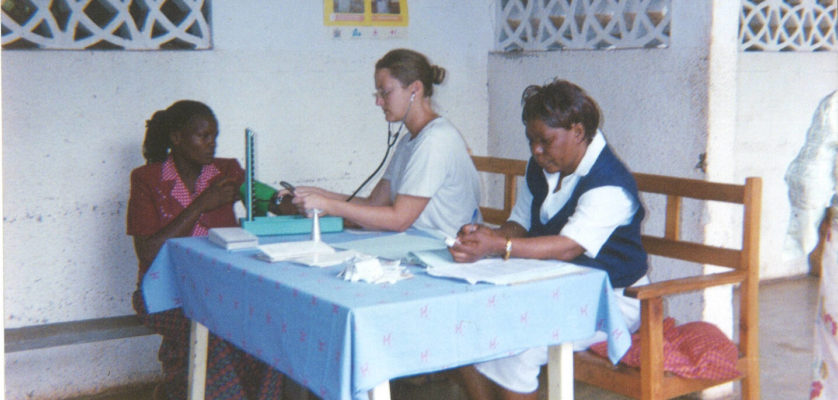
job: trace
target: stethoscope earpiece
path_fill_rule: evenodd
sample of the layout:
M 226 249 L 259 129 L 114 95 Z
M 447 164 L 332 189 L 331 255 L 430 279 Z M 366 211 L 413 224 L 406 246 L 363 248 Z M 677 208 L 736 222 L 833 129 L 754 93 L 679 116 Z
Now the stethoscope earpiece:
M 415 97 L 415 92 L 412 92 L 408 106 L 397 130 L 394 134 L 391 129 L 392 123 L 388 121 L 387 128 L 387 147 L 383 158 L 377 168 L 369 176 L 346 200 L 346 202 L 350 202 L 357 194 L 381 169 L 388 156 L 391 149 L 396 143 L 402 131 L 405 126 L 405 122 Z

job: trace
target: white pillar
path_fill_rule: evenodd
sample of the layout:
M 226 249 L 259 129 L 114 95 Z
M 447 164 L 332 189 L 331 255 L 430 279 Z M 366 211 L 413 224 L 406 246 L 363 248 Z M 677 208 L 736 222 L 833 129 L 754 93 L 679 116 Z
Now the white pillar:
M 722 0 L 712 0 L 708 72 L 707 137 L 707 180 L 721 182 L 742 183 L 737 181 L 734 148 L 736 133 L 737 107 L 736 82 L 738 58 L 738 27 L 741 4 L 739 1 Z M 739 241 L 733 239 L 741 237 L 741 212 L 735 207 L 723 204 L 710 204 L 705 211 L 708 222 L 705 228 L 705 243 L 717 245 L 740 246 Z M 704 299 L 703 320 L 714 323 L 731 338 L 734 326 L 733 303 L 733 292 L 731 286 L 708 288 L 703 294 Z M 703 398 L 718 398 L 731 394 L 733 387 L 732 383 L 703 392 Z M 705 267 L 705 273 L 712 273 L 721 268 L 715 267 Z

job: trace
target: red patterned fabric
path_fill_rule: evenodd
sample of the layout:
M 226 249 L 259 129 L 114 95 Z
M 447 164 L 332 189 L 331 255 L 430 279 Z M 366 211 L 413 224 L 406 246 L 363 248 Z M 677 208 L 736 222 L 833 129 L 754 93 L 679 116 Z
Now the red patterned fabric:
M 725 380 L 734 378 L 741 375 L 736 366 L 738 359 L 738 347 L 725 334 L 714 325 L 703 321 L 692 322 L 676 327 L 674 319 L 667 317 L 664 321 L 664 341 L 663 345 L 664 355 L 664 370 L 688 378 L 718 380 Z M 640 367 L 640 334 L 635 332 L 632 336 L 632 345 L 620 362 L 633 367 Z M 607 357 L 607 342 L 601 342 L 594 345 L 589 349 L 601 356 Z
M 164 162 L 147 164 L 132 171 L 130 195 L 127 214 L 127 234 L 133 236 L 146 236 L 154 234 L 167 225 L 178 215 L 215 180 L 230 176 L 239 186 L 244 180 L 244 171 L 235 159 L 216 158 L 212 164 L 204 166 L 196 184 L 194 193 L 190 193 L 178 175 L 171 157 Z M 209 228 L 237 226 L 232 204 L 203 214 L 192 230 L 192 236 L 202 236 L 207 234 Z M 141 279 L 149 265 L 140 265 L 139 278 Z

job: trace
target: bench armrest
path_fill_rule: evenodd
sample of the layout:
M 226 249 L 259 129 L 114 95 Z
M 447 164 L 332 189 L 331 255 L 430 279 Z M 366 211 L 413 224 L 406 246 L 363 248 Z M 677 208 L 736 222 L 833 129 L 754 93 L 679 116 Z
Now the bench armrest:
M 735 271 L 682 278 L 663 281 L 640 286 L 625 288 L 625 295 L 642 300 L 704 289 L 710 287 L 743 282 L 746 276 L 745 271 Z

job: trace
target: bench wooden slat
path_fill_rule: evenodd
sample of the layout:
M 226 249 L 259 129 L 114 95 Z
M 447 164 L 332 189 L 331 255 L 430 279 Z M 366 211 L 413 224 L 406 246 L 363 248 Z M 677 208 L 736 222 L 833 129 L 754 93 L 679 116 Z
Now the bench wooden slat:
M 686 178 L 680 178 L 658 175 L 642 173 L 634 173 L 634 175 L 639 191 L 653 193 L 704 200 L 710 200 L 734 203 L 743 203 L 745 195 L 745 188 L 741 185 L 718 183 Z
M 739 268 L 741 263 L 741 251 L 702 244 L 671 240 L 652 236 L 642 235 L 642 243 L 644 248 L 648 254 L 661 256 L 693 262 L 701 264 L 707 264 L 732 268 Z
M 508 159 L 482 156 L 472 156 L 473 163 L 478 171 L 502 174 L 520 175 L 524 175 L 526 169 L 527 161 L 523 160 Z
M 155 333 L 143 325 L 135 314 L 122 316 L 73 321 L 5 329 L 5 353 L 39 349 L 58 346 L 79 344 L 148 335 Z

